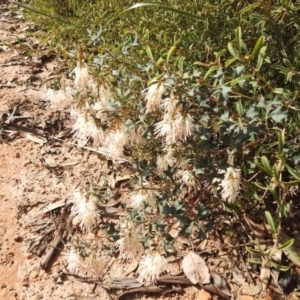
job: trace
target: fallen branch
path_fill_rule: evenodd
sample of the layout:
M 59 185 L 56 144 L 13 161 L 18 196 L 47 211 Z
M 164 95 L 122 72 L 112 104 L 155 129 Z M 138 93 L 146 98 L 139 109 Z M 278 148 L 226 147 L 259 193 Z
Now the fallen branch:
M 40 265 L 43 269 L 47 269 L 49 266 L 56 251 L 59 247 L 62 241 L 67 238 L 72 228 L 72 218 L 69 214 L 69 206 L 65 206 L 62 213 L 61 218 L 60 217 L 61 222 L 59 226 L 57 231 L 56 231 L 54 239 L 51 244 L 48 252 L 40 264 Z
M 189 285 L 193 285 L 193 284 L 189 279 L 184 276 L 165 276 L 160 278 L 156 281 L 159 283 L 168 284 L 176 284 Z M 199 283 L 195 286 L 198 286 L 210 293 L 218 296 L 222 298 L 222 299 L 226 299 L 226 300 L 231 298 L 231 295 L 226 294 L 224 293 L 213 285 L 214 284 L 207 284 L 203 285 Z

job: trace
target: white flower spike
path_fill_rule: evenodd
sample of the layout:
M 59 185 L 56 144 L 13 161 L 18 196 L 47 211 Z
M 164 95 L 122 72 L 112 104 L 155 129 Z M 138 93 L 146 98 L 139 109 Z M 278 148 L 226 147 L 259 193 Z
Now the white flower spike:
M 75 190 L 69 198 L 68 201 L 69 203 L 73 203 L 73 205 L 71 209 L 71 214 L 76 220 L 80 227 L 83 232 L 91 232 L 94 224 L 96 223 L 97 210 L 98 210 L 97 204 L 97 200 L 96 196 L 92 195 L 87 195 L 86 193 L 82 193 L 78 190 Z
M 146 102 L 147 100 L 146 109 L 146 114 L 148 114 L 150 112 L 157 110 L 161 102 L 162 96 L 165 90 L 164 87 L 165 86 L 161 83 L 157 83 L 152 85 L 148 88 L 148 92 L 145 98 Z
M 147 282 L 149 282 L 149 281 L 153 283 L 158 279 L 160 274 L 166 271 L 168 271 L 168 264 L 164 257 L 163 257 L 157 252 L 156 252 L 151 255 L 150 254 L 144 255 L 139 263 L 140 272 L 140 276 Z
M 221 194 L 223 200 L 228 202 L 233 204 L 236 200 L 240 190 L 241 180 L 241 170 L 239 169 L 234 169 L 233 167 L 229 167 L 225 173 L 224 178 L 221 182 L 222 191 Z
M 89 80 L 89 71 L 87 65 L 84 63 L 77 62 L 77 66 L 76 67 L 73 71 L 75 73 L 75 77 L 74 84 L 76 89 L 81 90 L 85 88 L 86 87 Z
M 95 118 L 88 113 L 84 113 L 86 114 L 79 114 L 77 115 L 77 119 L 73 126 L 74 137 L 80 139 L 82 144 L 86 144 L 91 138 L 93 142 L 93 146 L 99 146 L 104 140 L 104 132 L 100 126 L 98 126 L 97 121 Z
M 63 110 L 71 106 L 71 105 L 74 100 L 70 87 L 69 89 L 68 87 L 64 90 L 56 90 L 49 88 L 46 93 L 44 100 L 48 102 L 49 102 L 49 106 L 51 109 L 58 110 Z

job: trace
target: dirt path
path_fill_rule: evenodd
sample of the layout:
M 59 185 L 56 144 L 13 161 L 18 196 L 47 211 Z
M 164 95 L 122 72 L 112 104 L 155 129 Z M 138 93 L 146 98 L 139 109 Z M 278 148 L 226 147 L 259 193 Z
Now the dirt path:
M 22 201 L 22 199 L 15 199 L 15 190 L 22 179 L 20 175 L 22 171 L 26 167 L 24 164 L 32 146 L 29 142 L 23 139 L 14 139 L 8 143 L 4 141 L 0 144 L 0 198 L 1 202 L 0 219 L 0 263 L 1 267 L 0 278 L 0 299 L 21 299 L 21 292 L 23 284 L 23 279 L 19 271 L 25 259 L 22 249 L 22 238 L 18 231 L 18 214 L 17 201 Z M 7 4 L 0 5 L 0 64 L 1 68 L 0 83 L 0 115 L 7 113 L 10 108 L 24 100 L 37 102 L 41 96 L 41 93 L 29 88 L 25 91 L 20 91 L 24 88 L 31 84 L 28 81 L 32 75 L 32 65 L 30 66 L 20 54 L 17 41 L 17 35 L 20 37 L 25 36 L 23 30 L 28 25 L 20 20 L 21 16 L 13 13 L 9 10 Z M 2 132 L 2 137 L 6 139 L 6 134 L 14 134 L 11 132 Z

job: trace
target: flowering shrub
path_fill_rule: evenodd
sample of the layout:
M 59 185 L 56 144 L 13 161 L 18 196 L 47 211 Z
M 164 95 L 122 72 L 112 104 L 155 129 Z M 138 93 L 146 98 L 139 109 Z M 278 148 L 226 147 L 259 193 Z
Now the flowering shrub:
M 299 144 L 300 107 L 298 102 L 300 53 L 299 49 L 299 29 L 295 22 L 299 8 L 293 4 L 267 4 L 260 1 L 223 1 L 218 5 L 213 1 L 208 5 L 178 1 L 167 1 L 170 6 L 160 6 L 158 2 L 151 5 L 136 5 L 130 13 L 101 19 L 102 26 L 98 32 L 94 22 L 89 30 L 89 42 L 85 36 L 79 43 L 86 43 L 86 62 L 81 51 L 74 71 L 69 74 L 74 77 L 74 90 L 48 90 L 46 97 L 50 108 L 64 109 L 69 106 L 73 120 L 73 139 L 80 145 L 90 144 L 113 162 L 131 170 L 130 190 L 121 197 L 124 216 L 116 224 L 109 220 L 105 225 L 106 230 L 115 238 L 113 248 L 125 262 L 140 254 L 140 274 L 146 280 L 155 281 L 160 273 L 167 270 L 166 255 L 176 252 L 175 242 L 178 236 L 190 236 L 197 241 L 205 237 L 214 226 L 209 211 L 214 207 L 228 207 L 233 210 L 268 206 L 278 212 L 277 219 L 287 217 L 291 207 L 291 196 L 298 192 L 300 151 Z M 118 189 L 107 186 L 107 193 L 98 199 L 75 191 L 70 200 L 73 204 L 72 212 L 83 232 L 92 231 L 97 225 L 95 219 L 100 203 L 105 203 Z M 149 11 L 153 15 L 151 24 L 146 22 Z M 77 270 L 73 263 L 77 259 L 72 253 L 72 269 Z M 134 3 L 128 1 L 128 7 Z

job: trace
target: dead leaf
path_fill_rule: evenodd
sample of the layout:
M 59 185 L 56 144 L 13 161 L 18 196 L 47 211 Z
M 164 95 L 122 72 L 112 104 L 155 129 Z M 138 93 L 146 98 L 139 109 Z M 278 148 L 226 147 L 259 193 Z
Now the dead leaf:
M 42 213 L 46 213 L 55 209 L 61 207 L 65 205 L 65 200 L 60 200 L 54 203 L 52 203 L 48 205 L 44 208 L 43 207 Z
M 270 276 L 271 275 L 270 264 L 268 260 L 264 259 L 262 263 L 262 267 L 260 273 L 260 278 L 264 291 L 267 288 Z
M 137 258 L 134 258 L 127 266 L 126 264 L 126 269 L 125 276 L 127 276 L 135 270 L 136 270 L 138 266 L 138 262 Z
M 24 136 L 28 139 L 34 142 L 41 144 L 41 145 L 47 142 L 46 138 L 40 137 L 36 137 L 38 136 L 30 134 L 28 133 L 24 133 Z
M 210 300 L 212 299 L 210 294 L 203 289 L 201 289 L 198 294 L 196 300 Z
M 242 285 L 242 293 L 246 295 L 249 295 L 254 296 L 258 294 L 262 291 L 262 283 L 260 282 L 257 283 L 259 284 L 252 286 L 251 286 L 245 283 L 246 284 Z
M 191 252 L 185 256 L 182 262 L 182 265 L 184 273 L 190 281 L 194 284 L 200 283 L 203 284 L 209 284 L 210 282 L 210 275 L 209 270 L 204 260 L 194 252 Z
M 50 157 L 46 157 L 48 158 L 44 158 L 44 163 L 47 167 L 51 168 L 55 168 L 57 165 L 54 159 Z
M 255 238 L 260 239 L 262 239 L 268 236 L 268 232 L 264 224 L 258 224 L 254 222 L 244 214 L 243 217 L 245 221 L 252 231 Z
M 218 289 L 220 290 L 225 294 L 230 295 L 230 291 L 229 290 L 226 282 L 224 278 L 221 276 L 217 274 L 212 274 L 213 282 L 214 286 Z
M 243 294 L 252 296 L 256 295 L 260 293 L 262 289 L 262 285 L 261 282 L 258 282 L 257 285 L 248 285 L 248 283 L 247 283 L 243 273 L 237 266 L 235 262 L 227 257 L 222 259 L 223 261 L 227 262 L 227 263 L 229 267 L 232 271 L 233 278 L 235 282 L 239 283 L 239 284 L 242 288 L 241 290 Z

